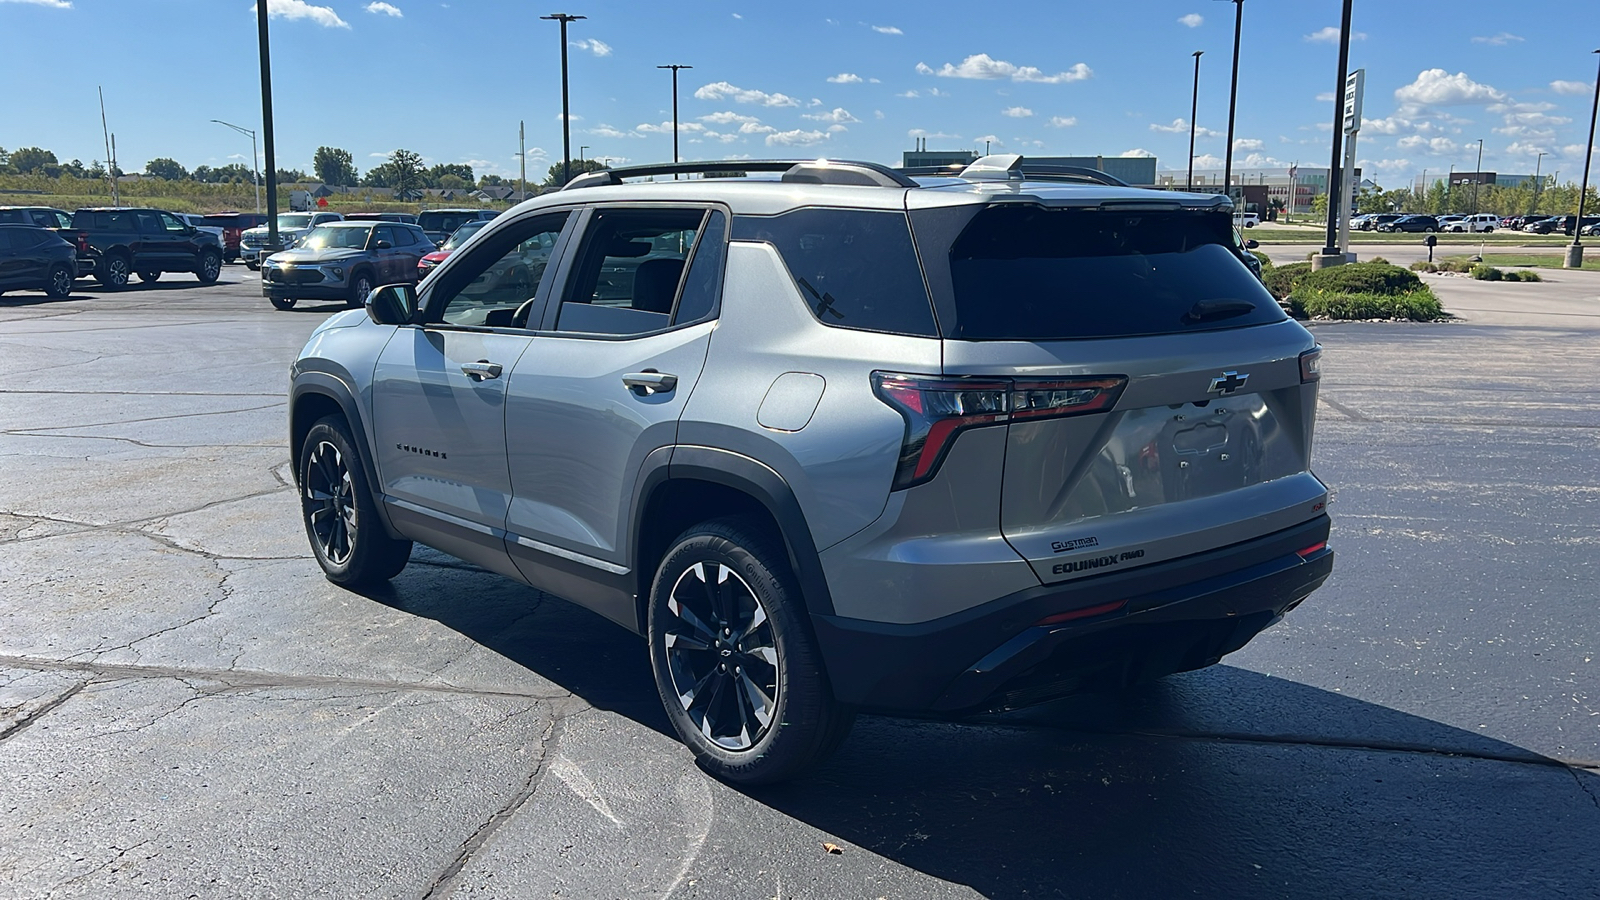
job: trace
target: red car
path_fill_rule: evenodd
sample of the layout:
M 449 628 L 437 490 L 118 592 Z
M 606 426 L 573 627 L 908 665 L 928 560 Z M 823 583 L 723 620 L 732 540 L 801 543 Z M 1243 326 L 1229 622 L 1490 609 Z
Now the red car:
M 424 277 L 448 257 L 452 251 L 459 247 L 471 236 L 487 224 L 489 220 L 473 220 L 463 224 L 453 232 L 437 251 L 423 256 L 417 265 L 419 278 Z
M 225 262 L 236 262 L 240 257 L 240 240 L 243 231 L 266 224 L 267 218 L 264 214 L 254 213 L 240 213 L 232 211 L 207 215 L 202 218 L 205 226 L 221 227 Z

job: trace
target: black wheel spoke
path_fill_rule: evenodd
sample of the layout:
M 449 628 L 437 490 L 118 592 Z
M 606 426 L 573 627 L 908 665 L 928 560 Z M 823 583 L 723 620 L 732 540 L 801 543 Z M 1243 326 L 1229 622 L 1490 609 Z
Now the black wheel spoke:
M 669 594 L 666 606 L 671 615 L 662 637 L 667 658 L 667 671 L 678 699 L 691 724 L 704 738 L 726 749 L 743 750 L 755 746 L 775 723 L 779 657 L 772 643 L 772 622 L 757 596 L 737 572 L 718 561 L 703 560 L 683 570 Z

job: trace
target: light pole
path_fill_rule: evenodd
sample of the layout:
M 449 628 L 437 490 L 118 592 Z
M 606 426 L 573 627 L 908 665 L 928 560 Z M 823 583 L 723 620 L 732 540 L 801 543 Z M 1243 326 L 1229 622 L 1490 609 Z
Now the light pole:
M 261 211 L 261 192 L 259 158 L 256 148 L 257 135 L 256 131 L 232 124 L 221 120 L 213 119 L 213 123 L 221 124 L 240 133 L 248 135 L 252 141 L 252 156 L 254 168 L 254 179 L 256 199 L 256 211 L 258 215 Z
M 1335 92 L 1332 150 L 1329 173 L 1329 210 L 1325 245 L 1320 254 L 1312 259 L 1312 269 L 1341 265 L 1346 259 L 1338 243 L 1339 222 L 1346 217 L 1347 210 L 1336 208 L 1342 204 L 1343 193 L 1341 184 L 1342 170 L 1341 163 L 1344 110 L 1343 103 L 1338 100 L 1347 90 L 1347 72 L 1352 10 L 1352 0 L 1343 0 L 1338 68 L 1338 79 Z M 1232 138 L 1230 133 L 1230 153 Z
M 1245 0 L 1231 0 L 1236 6 L 1236 17 L 1233 52 L 1228 125 L 1226 140 L 1224 183 L 1225 192 L 1231 196 L 1231 177 L 1236 111 L 1236 106 L 1241 33 L 1242 31 L 1242 5 Z M 1346 60 L 1342 54 L 1340 66 L 1342 76 Z M 1336 152 L 1333 164 L 1336 168 L 1339 163 Z M 1344 88 L 1342 80 L 1338 89 L 1341 96 Z M 1338 147 L 1337 127 L 1336 121 L 1335 147 Z M 1348 23 L 1348 8 L 1346 18 Z
M 1191 120 L 1188 174 L 1186 180 L 1186 190 L 1193 190 L 1193 165 L 1195 145 L 1198 92 L 1198 79 L 1200 68 L 1200 59 L 1204 51 L 1195 51 L 1193 55 L 1194 59 L 1194 68 L 1193 91 L 1190 122 Z
M 1473 204 L 1473 214 L 1475 215 L 1479 212 L 1478 199 L 1479 190 L 1482 180 L 1481 162 L 1484 139 L 1478 139 L 1479 148 L 1474 179 Z
M 569 22 L 586 19 L 586 16 L 576 16 L 563 13 L 556 13 L 539 18 L 546 20 L 558 21 L 560 28 L 562 83 L 563 160 L 563 186 L 570 181 L 570 112 L 569 105 L 567 27 Z
M 580 163 L 584 163 L 584 152 L 588 147 L 588 145 L 580 145 Z
M 1540 174 L 1542 163 L 1542 158 L 1545 152 L 1538 152 L 1536 160 L 1536 170 L 1534 182 L 1532 205 L 1529 210 L 1530 215 L 1536 212 L 1542 181 Z
M 658 65 L 657 69 L 670 69 L 672 74 L 673 139 L 673 146 L 674 150 L 673 161 L 676 165 L 679 161 L 678 80 L 678 70 L 694 68 L 689 65 L 670 64 L 668 65 Z M 674 181 L 678 174 L 674 173 Z
M 1574 240 L 1567 250 L 1564 264 L 1564 268 L 1582 268 L 1583 248 L 1581 241 L 1581 235 L 1585 203 L 1596 128 L 1596 118 L 1600 111 L 1600 72 L 1597 72 L 1597 79 L 1591 115 L 1591 124 L 1588 135 L 1588 139 L 1584 146 L 1584 171 L 1580 187 L 1577 211 L 1577 216 L 1574 222 Z M 1599 48 L 1593 53 L 1600 54 Z
M 258 33 L 263 113 L 262 120 L 266 162 L 267 215 L 268 235 L 266 250 L 272 253 L 281 250 L 282 246 L 277 224 L 277 193 L 271 89 L 269 40 L 268 27 L 268 3 L 261 2 L 257 4 L 258 20 Z

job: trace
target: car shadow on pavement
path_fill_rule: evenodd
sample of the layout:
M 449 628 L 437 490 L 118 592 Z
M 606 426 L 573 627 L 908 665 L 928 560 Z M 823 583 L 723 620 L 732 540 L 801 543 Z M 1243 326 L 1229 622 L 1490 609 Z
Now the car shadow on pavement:
M 1421 897 L 1593 896 L 1600 874 L 1592 837 L 1600 831 L 1600 777 L 1503 741 L 1301 683 L 1220 664 L 1114 694 L 1082 696 L 1015 712 L 951 721 L 863 715 L 839 752 L 809 777 L 787 784 L 742 790 L 743 796 L 861 850 L 989 896 L 1178 897 L 1394 896 Z M 445 625 L 587 701 L 669 736 L 641 639 L 583 609 L 420 547 L 412 563 L 392 585 L 367 594 L 371 599 Z

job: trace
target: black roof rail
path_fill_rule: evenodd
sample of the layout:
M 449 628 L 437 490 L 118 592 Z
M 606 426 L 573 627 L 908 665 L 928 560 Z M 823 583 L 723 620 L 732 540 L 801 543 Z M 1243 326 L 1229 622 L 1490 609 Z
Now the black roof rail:
M 564 186 L 563 190 L 623 184 L 624 179 L 664 175 L 769 172 L 783 173 L 782 181 L 802 183 L 899 187 L 917 187 L 916 183 L 899 171 L 872 162 L 824 159 L 804 160 L 725 160 L 654 164 L 597 170 L 574 178 Z
M 903 168 L 897 171 L 909 176 L 963 178 L 967 180 L 1011 180 L 1056 181 L 1097 184 L 1118 187 L 1129 187 L 1128 183 L 1100 170 L 1084 167 L 1028 162 L 1024 157 L 996 155 L 975 160 L 969 164 L 957 163 L 941 166 L 924 166 Z

